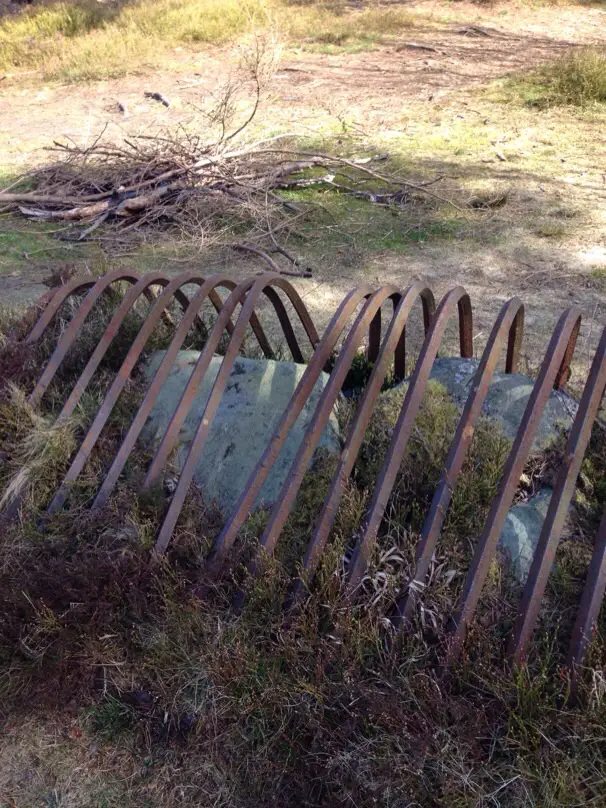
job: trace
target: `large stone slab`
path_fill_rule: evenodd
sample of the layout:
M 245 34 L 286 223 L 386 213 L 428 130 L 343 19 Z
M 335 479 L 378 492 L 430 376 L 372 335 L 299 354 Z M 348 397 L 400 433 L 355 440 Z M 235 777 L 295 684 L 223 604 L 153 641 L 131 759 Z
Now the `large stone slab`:
M 508 513 L 498 545 L 514 577 L 522 584 L 527 580 L 553 490 L 544 488 L 528 501 L 515 506 Z M 483 408 L 483 413 L 497 422 L 505 436 L 513 440 L 519 429 L 535 380 L 523 375 L 495 372 Z M 578 403 L 564 392 L 553 390 L 550 395 L 533 444 L 533 451 L 539 452 L 545 449 L 556 440 L 560 431 L 570 429 L 578 408 Z M 442 384 L 456 404 L 462 408 L 470 392 L 474 376 L 479 365 L 479 361 L 457 358 L 441 358 L 436 360 L 432 369 L 431 378 Z
M 305 369 L 305 365 L 271 360 L 254 360 L 242 358 L 235 362 L 201 457 L 194 474 L 194 480 L 200 487 L 207 502 L 213 502 L 228 516 L 231 512 L 268 443 Z M 200 354 L 196 351 L 180 351 L 143 431 L 143 439 L 154 442 L 160 440 L 175 410 Z M 277 499 L 329 376 L 324 373 L 318 380 L 271 471 L 255 504 L 272 505 Z M 212 360 L 181 431 L 175 461 L 177 468 L 182 467 L 221 365 L 223 357 L 215 356 Z M 335 454 L 341 451 L 338 422 L 333 412 L 321 439 L 320 446 Z M 153 354 L 143 369 L 150 382 L 163 358 L 165 351 L 158 351 Z
M 514 506 L 507 515 L 504 527 L 499 540 L 498 545 L 505 557 L 511 572 L 520 583 L 524 583 L 527 579 L 543 525 L 549 506 L 552 494 L 552 488 L 544 488 L 526 502 Z
M 524 412 L 533 388 L 534 380 L 524 375 L 495 372 L 483 408 L 484 414 L 495 419 L 500 425 L 504 434 L 511 439 L 515 438 L 522 420 Z M 474 377 L 480 361 L 457 358 L 440 358 L 435 361 L 430 376 L 443 385 L 458 406 L 463 407 L 470 392 Z M 550 395 L 532 449 L 539 452 L 544 449 L 557 438 L 560 429 L 569 430 L 579 405 L 564 392 L 553 390 Z

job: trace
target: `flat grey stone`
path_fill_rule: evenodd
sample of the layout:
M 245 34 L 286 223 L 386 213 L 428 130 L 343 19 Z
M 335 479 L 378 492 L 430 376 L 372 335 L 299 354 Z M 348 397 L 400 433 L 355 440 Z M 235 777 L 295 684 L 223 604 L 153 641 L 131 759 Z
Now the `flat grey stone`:
M 523 584 L 527 579 L 551 498 L 552 494 L 552 488 L 545 488 L 526 502 L 515 506 L 508 513 L 503 530 L 498 542 L 498 546 L 504 555 L 513 574 L 518 581 Z
M 240 358 L 235 362 L 194 475 L 194 480 L 200 487 L 206 502 L 216 504 L 226 516 L 231 513 L 251 474 L 266 448 L 295 389 L 305 370 L 305 365 L 279 361 Z M 155 443 L 161 439 L 174 412 L 200 354 L 196 351 L 180 351 L 174 363 L 142 433 L 143 439 Z M 265 482 L 255 505 L 272 505 L 276 500 L 314 413 L 319 398 L 329 377 L 323 372 L 304 406 Z M 183 465 L 222 362 L 222 357 L 216 356 L 212 360 L 180 433 L 179 444 L 174 461 L 179 471 Z M 341 451 L 338 422 L 333 412 L 318 445 L 337 455 Z M 150 382 L 166 352 L 159 351 L 154 353 L 145 365 L 144 371 Z
M 524 375 L 495 372 L 483 408 L 483 414 L 498 421 L 505 436 L 514 439 L 521 423 L 535 381 Z M 439 358 L 434 363 L 431 373 L 431 378 L 442 384 L 447 390 L 455 403 L 462 408 L 471 390 L 473 379 L 480 361 L 460 358 Z M 560 429 L 569 430 L 579 405 L 565 393 L 553 390 L 546 405 L 533 446 L 533 451 L 541 451 L 555 441 Z

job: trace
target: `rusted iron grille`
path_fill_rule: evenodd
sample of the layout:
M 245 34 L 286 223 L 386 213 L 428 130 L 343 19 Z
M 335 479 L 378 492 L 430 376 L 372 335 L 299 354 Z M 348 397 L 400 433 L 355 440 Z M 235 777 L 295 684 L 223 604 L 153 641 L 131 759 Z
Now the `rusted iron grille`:
M 260 540 L 260 547 L 250 566 L 253 574 L 260 570 L 263 554 L 272 554 L 293 505 L 305 473 L 361 344 L 374 367 L 354 414 L 334 476 L 303 561 L 304 576 L 293 584 L 295 602 L 311 583 L 334 522 L 344 487 L 351 473 L 385 377 L 393 366 L 396 378 L 404 378 L 406 360 L 405 329 L 415 302 L 422 307 L 425 335 L 383 465 L 359 532 L 347 574 L 346 595 L 353 600 L 361 584 L 448 321 L 457 317 L 461 357 L 472 358 L 472 310 L 469 296 L 461 286 L 448 292 L 436 308 L 433 293 L 418 282 L 403 291 L 390 285 L 374 290 L 364 284 L 348 293 L 320 338 L 306 308 L 292 284 L 273 272 L 259 275 L 238 284 L 221 274 L 204 278 L 192 272 L 171 278 L 156 272 L 143 276 L 118 270 L 100 279 L 80 278 L 63 285 L 40 301 L 41 314 L 25 343 L 38 342 L 65 302 L 75 296 L 80 302 L 28 400 L 37 406 L 94 307 L 113 284 L 130 285 L 57 418 L 62 422 L 72 414 L 126 317 L 143 294 L 151 303 L 150 313 L 138 332 L 63 481 L 47 508 L 50 514 L 61 508 L 86 462 L 155 327 L 176 299 L 184 312 L 163 358 L 92 505 L 95 510 L 106 503 L 129 457 L 189 330 L 198 322 L 203 303 L 210 302 L 218 315 L 179 403 L 146 473 L 145 488 L 157 481 L 174 447 L 200 384 L 222 339 L 228 334 L 227 349 L 154 546 L 156 555 L 166 551 L 224 390 L 249 327 L 266 357 L 275 356 L 256 312 L 263 296 L 274 310 L 294 361 L 302 364 L 305 359 L 283 298 L 291 305 L 311 346 L 311 357 L 280 422 L 207 559 L 208 574 L 218 576 L 278 454 L 316 382 L 342 339 L 341 348 L 307 431 Z M 460 652 L 497 549 L 497 544 L 552 388 L 561 388 L 567 379 L 581 321 L 580 311 L 572 307 L 561 315 L 548 346 L 476 549 L 453 617 L 448 656 L 451 661 Z M 404 632 L 426 578 L 450 501 L 499 359 L 506 348 L 506 373 L 517 372 L 524 325 L 524 307 L 515 297 L 503 306 L 488 339 L 418 542 L 414 578 L 391 617 L 398 631 Z M 606 332 L 604 328 L 569 436 L 527 583 L 523 591 L 509 650 L 517 663 L 524 659 L 537 619 L 549 575 L 582 462 L 606 385 Z M 569 663 L 573 668 L 583 661 L 595 627 L 606 586 L 606 513 L 601 521 L 569 649 Z M 387 302 L 390 318 L 386 328 L 381 325 L 382 309 Z M 200 287 L 191 300 L 184 291 L 194 285 Z

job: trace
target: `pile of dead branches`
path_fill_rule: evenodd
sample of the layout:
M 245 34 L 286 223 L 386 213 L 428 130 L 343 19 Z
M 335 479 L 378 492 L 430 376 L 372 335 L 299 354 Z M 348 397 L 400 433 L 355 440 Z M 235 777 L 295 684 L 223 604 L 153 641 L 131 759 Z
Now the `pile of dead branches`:
M 299 261 L 280 245 L 310 211 L 307 205 L 292 200 L 284 191 L 320 186 L 380 205 L 402 207 L 410 202 L 411 193 L 422 193 L 444 201 L 432 188 L 380 172 L 374 165 L 386 155 L 350 159 L 332 154 L 303 151 L 270 141 L 230 149 L 226 144 L 201 148 L 193 138 L 139 136 L 119 146 L 98 142 L 85 149 L 70 145 L 55 144 L 61 159 L 28 175 L 27 180 L 36 190 L 24 192 L 0 191 L 0 210 L 12 210 L 34 220 L 67 222 L 73 225 L 59 234 L 62 239 L 83 241 L 101 237 L 109 227 L 123 234 L 152 227 L 169 226 L 179 228 L 187 239 L 207 244 L 233 241 L 234 234 L 243 233 L 247 241 L 230 244 L 235 248 L 256 253 L 275 269 L 279 269 L 268 253 L 279 252 L 294 266 Z
M 184 128 L 155 135 L 141 134 L 126 138 L 118 144 L 107 142 L 102 135 L 86 148 L 70 143 L 55 143 L 48 151 L 54 156 L 51 164 L 28 173 L 18 182 L 0 192 L 0 211 L 10 211 L 34 220 L 66 222 L 66 227 L 56 234 L 59 239 L 79 241 L 141 235 L 153 228 L 168 227 L 179 229 L 187 241 L 203 247 L 218 243 L 256 254 L 274 270 L 281 270 L 271 254 L 280 254 L 293 272 L 309 274 L 285 247 L 309 214 L 310 206 L 293 198 L 292 190 L 318 186 L 368 201 L 372 204 L 401 208 L 420 193 L 445 201 L 431 186 L 438 180 L 423 185 L 380 171 L 376 164 L 389 156 L 380 154 L 358 157 L 299 150 L 288 135 L 257 142 L 243 142 L 245 133 L 258 112 L 264 87 L 270 74 L 264 52 L 259 47 L 247 61 L 250 104 L 243 121 L 237 121 L 236 89 L 232 83 L 225 86 L 211 112 L 206 114 L 207 131 L 193 133 Z M 27 181 L 27 191 L 18 190 Z

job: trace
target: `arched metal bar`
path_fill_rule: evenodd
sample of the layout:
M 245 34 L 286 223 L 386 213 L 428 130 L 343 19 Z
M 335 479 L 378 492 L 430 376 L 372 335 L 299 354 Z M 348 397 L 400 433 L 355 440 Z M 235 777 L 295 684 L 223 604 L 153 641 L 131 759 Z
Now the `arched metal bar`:
M 345 485 L 350 475 L 359 452 L 378 397 L 389 368 L 392 356 L 396 353 L 405 335 L 407 322 L 415 302 L 420 298 L 423 306 L 425 333 L 429 330 L 432 315 L 435 309 L 435 302 L 431 290 L 417 283 L 403 292 L 389 327 L 382 347 L 348 433 L 340 461 L 332 479 L 329 491 L 307 549 L 303 565 L 305 577 L 296 581 L 289 599 L 289 604 L 294 604 L 301 596 L 313 577 L 335 520 Z
M 41 338 L 70 296 L 75 296 L 70 317 L 29 399 L 34 404 L 41 400 L 102 294 L 121 281 L 128 284 L 100 339 L 62 409 L 59 422 L 72 414 L 128 314 L 143 294 L 152 302 L 151 313 L 136 338 L 48 510 L 59 508 L 80 473 L 159 317 L 174 327 L 174 335 L 92 506 L 100 507 L 112 491 L 191 327 L 201 321 L 201 306 L 209 300 L 219 315 L 167 432 L 148 471 L 147 484 L 154 480 L 172 448 L 217 346 L 226 329 L 232 337 L 190 451 L 174 497 L 156 543 L 156 552 L 164 552 L 177 520 L 229 376 L 250 324 L 266 357 L 274 354 L 255 312 L 256 302 L 264 293 L 274 309 L 295 362 L 303 362 L 303 354 L 282 294 L 286 288 L 315 351 L 232 515 L 207 560 L 207 574 L 216 575 L 248 515 L 288 435 L 326 365 L 331 360 L 354 311 L 357 320 L 346 335 L 335 364 L 261 541 L 266 552 L 273 552 L 342 384 L 368 329 L 367 357 L 374 366 L 357 408 L 338 465 L 306 551 L 303 576 L 296 583 L 293 598 L 300 594 L 315 572 L 330 535 L 347 480 L 350 475 L 392 358 L 397 379 L 405 376 L 405 333 L 411 303 L 419 293 L 419 284 L 403 294 L 392 288 L 355 290 L 346 298 L 320 342 L 304 306 L 290 285 L 270 274 L 237 285 L 222 275 L 205 280 L 192 274 L 173 279 L 159 273 L 142 276 L 119 270 L 103 278 L 79 278 L 47 293 L 21 323 L 20 334 L 31 328 L 24 341 L 30 344 Z M 447 659 L 452 660 L 464 643 L 468 624 L 473 619 L 498 539 L 550 393 L 567 382 L 580 322 L 579 313 L 571 309 L 560 319 L 551 340 L 478 543 L 455 613 Z M 522 663 L 528 650 L 579 471 L 606 387 L 606 329 L 603 334 L 574 420 L 524 592 L 510 644 L 514 663 Z M 351 597 L 361 581 L 410 436 L 448 316 L 458 307 L 461 355 L 472 356 L 471 310 L 464 290 L 454 290 L 443 302 L 429 329 L 433 307 L 427 303 L 432 294 L 426 289 L 423 309 L 426 336 L 372 500 L 363 522 L 347 578 L 347 597 Z M 506 372 L 517 372 L 523 328 L 523 307 L 517 299 L 502 308 L 478 368 L 417 546 L 413 581 L 423 584 L 504 343 L 508 334 Z M 606 513 L 602 518 L 569 649 L 572 684 L 584 660 L 606 590 Z M 415 594 L 411 587 L 400 600 L 393 621 L 402 628 L 409 625 Z M 382 305 L 390 299 L 395 309 L 382 337 Z M 173 324 L 168 311 L 174 300 L 185 310 L 180 322 Z M 191 300 L 183 288 L 190 283 L 201 286 Z M 20 505 L 14 502 L 1 517 L 10 518 Z M 224 303 L 217 290 L 220 286 L 232 292 Z M 157 299 L 150 290 L 156 286 L 166 287 Z M 251 570 L 260 568 L 261 557 L 254 558 Z
M 201 277 L 193 273 L 185 273 L 172 280 L 158 298 L 130 348 L 126 357 L 108 392 L 63 481 L 48 507 L 48 512 L 52 513 L 62 507 L 69 492 L 69 488 L 76 480 L 84 466 L 127 381 L 150 336 L 173 297 L 176 290 L 187 284 L 204 282 Z
M 272 352 L 263 330 L 257 320 L 254 324 L 250 321 L 260 345 L 266 356 Z M 191 300 L 181 289 L 177 289 L 175 293 L 175 298 L 180 304 L 185 314 L 190 305 Z M 208 296 L 217 314 L 221 311 L 223 303 L 219 295 L 213 290 Z M 195 320 L 199 330 L 204 331 L 204 323 L 197 314 Z M 234 324 L 230 320 L 225 328 L 229 334 L 233 333 Z M 167 276 L 165 281 L 169 282 L 171 278 Z M 225 287 L 230 289 L 233 287 Z M 174 323 L 169 323 L 174 326 Z
M 348 335 L 326 386 L 323 391 L 309 426 L 298 450 L 295 459 L 278 497 L 259 543 L 263 553 L 271 556 L 294 503 L 313 454 L 332 412 L 333 408 L 363 337 L 370 328 L 372 322 L 377 321 L 383 303 L 387 300 L 402 297 L 396 286 L 385 286 L 369 297 L 356 319 Z M 262 566 L 259 553 L 250 564 L 251 574 L 256 574 Z
M 366 355 L 368 361 L 373 364 L 378 360 L 381 349 L 381 310 L 379 310 L 370 324 L 368 344 Z M 394 378 L 399 381 L 404 379 L 406 372 L 406 326 L 401 333 L 396 346 L 394 356 Z M 431 291 L 427 288 L 428 296 L 422 294 L 422 307 L 424 332 L 427 336 L 435 310 L 435 300 Z M 400 301 L 393 300 L 393 314 L 390 327 L 393 323 L 393 318 Z
M 563 388 L 570 378 L 571 372 L 570 366 L 574 353 L 576 345 L 576 341 L 580 328 L 580 318 L 576 328 L 576 332 L 574 340 L 568 341 L 562 361 L 553 384 L 554 389 L 559 390 Z
M 606 590 L 606 509 L 599 526 L 594 549 L 573 631 L 568 654 L 568 664 L 571 669 L 573 685 L 576 683 L 579 666 L 583 664 L 590 644 L 594 635 L 596 625 Z
M 360 530 L 360 535 L 348 571 L 347 592 L 350 597 L 358 587 L 367 568 L 369 558 L 410 437 L 416 416 L 420 407 L 446 326 L 456 307 L 459 317 L 460 348 L 463 356 L 469 358 L 472 351 L 472 313 L 469 297 L 463 287 L 457 287 L 446 294 L 438 308 L 416 364 L 381 472 L 369 507 Z
M 127 314 L 141 294 L 141 289 L 152 275 L 147 275 L 134 287 L 126 295 L 107 328 L 81 375 L 77 381 L 58 418 L 58 422 L 62 422 L 72 414 L 119 329 Z M 199 318 L 199 308 L 206 295 L 201 296 L 199 291 L 193 299 L 189 301 L 182 320 L 179 324 L 177 331 L 182 337 L 180 346 L 195 319 Z M 212 276 L 209 280 L 213 283 L 213 278 L 222 278 L 212 288 L 208 295 L 218 315 L 222 308 L 222 301 L 215 289 L 220 286 L 230 290 L 237 284 L 225 276 Z M 253 329 L 262 348 L 272 351 L 260 323 L 255 318 Z M 229 333 L 233 333 L 233 323 L 230 319 L 227 328 Z M 162 285 L 166 286 L 170 280 L 162 275 Z M 199 297 L 200 305 L 196 305 Z
M 234 512 L 218 537 L 208 561 L 208 575 L 216 575 L 233 544 L 239 531 L 247 518 L 260 491 L 289 434 L 333 351 L 348 321 L 361 302 L 373 294 L 369 286 L 361 286 L 351 291 L 346 297 L 331 320 L 311 360 L 299 382 L 281 418 L 267 447 L 252 473 L 236 505 Z
M 416 549 L 416 569 L 407 593 L 399 599 L 391 622 L 403 629 L 408 624 L 414 607 L 416 589 L 424 586 L 429 567 L 459 475 L 474 434 L 504 343 L 507 337 L 507 365 L 510 373 L 515 366 L 514 357 L 518 355 L 523 332 L 524 308 L 520 300 L 515 298 L 504 305 L 494 326 L 474 378 L 472 388 L 467 400 L 453 440 Z
M 573 425 L 569 435 L 557 479 L 552 494 L 521 600 L 518 614 L 510 644 L 510 651 L 515 665 L 524 662 L 529 641 L 534 629 L 549 576 L 552 569 L 561 534 L 591 433 L 606 387 L 606 333 L 605 329 L 596 352 Z
M 141 278 L 137 273 L 120 269 L 111 272 L 99 279 L 87 277 L 79 277 L 58 288 L 56 292 L 44 309 L 40 317 L 30 333 L 25 340 L 25 344 L 31 344 L 37 341 L 42 335 L 65 301 L 72 295 L 79 291 L 90 289 L 89 293 L 78 310 L 78 313 L 70 325 L 70 329 L 77 318 L 81 315 L 81 322 L 74 328 L 75 332 L 96 301 L 115 281 L 127 281 L 133 284 L 137 283 Z
M 91 290 L 67 328 L 61 336 L 49 361 L 28 400 L 31 405 L 35 406 L 40 402 L 46 390 L 54 377 L 67 353 L 77 337 L 81 327 L 99 297 L 108 288 L 95 285 Z M 117 332 L 124 318 L 139 297 L 153 285 L 167 286 L 168 281 L 162 273 L 152 273 L 143 277 L 129 290 L 106 330 L 105 334 L 111 333 L 110 341 Z M 104 342 L 105 336 L 99 345 Z
M 375 363 L 379 354 L 381 343 L 381 333 L 382 329 L 381 325 L 382 321 L 381 312 L 380 307 L 371 321 L 368 331 L 368 345 L 366 351 L 366 358 L 369 363 Z M 395 312 L 397 304 L 393 298 L 389 298 L 393 301 L 393 307 Z
M 522 313 L 516 316 L 510 328 L 507 349 L 505 368 L 506 374 L 519 373 L 519 365 L 520 353 L 524 335 L 524 308 L 522 305 Z M 505 304 L 504 308 L 511 304 L 517 298 L 513 298 L 508 304 Z
M 122 471 L 147 419 L 168 376 L 174 361 L 199 310 L 207 298 L 209 299 L 218 287 L 223 287 L 232 291 L 238 287 L 235 282 L 223 275 L 213 275 L 203 284 L 192 300 L 159 366 L 139 408 L 93 503 L 92 509 L 100 508 L 105 504 Z M 218 313 L 221 323 L 217 328 L 217 333 L 220 339 L 224 332 L 223 325 L 231 321 L 230 314 L 225 314 L 221 308 Z M 261 325 L 254 313 L 254 333 L 262 333 L 264 341 L 267 345 L 267 350 L 271 351 Z
M 35 389 L 28 399 L 28 403 L 35 405 L 39 402 L 46 388 L 54 376 L 63 357 L 76 336 L 79 328 L 99 297 L 112 283 L 123 280 L 139 286 L 141 280 L 138 274 L 121 270 L 116 270 L 99 279 L 84 277 L 76 278 L 64 285 L 43 295 L 38 304 L 43 309 L 39 318 L 29 334 L 24 340 L 25 344 L 32 344 L 40 338 L 65 301 L 73 294 L 81 290 L 90 289 L 89 293 L 79 308 L 77 313 L 61 338 Z M 23 501 L 17 496 L 6 508 L 0 517 L 7 520 L 14 519 Z
M 209 366 L 220 337 L 218 327 L 225 312 L 229 315 L 245 295 L 245 299 L 231 339 L 191 445 L 169 508 L 156 540 L 154 551 L 160 555 L 166 550 L 189 488 L 197 464 L 234 364 L 238 356 L 252 312 L 259 298 L 270 285 L 280 288 L 290 299 L 313 345 L 318 341 L 317 332 L 301 299 L 289 283 L 277 274 L 268 273 L 238 287 L 225 302 L 224 307 L 192 374 L 147 474 L 145 484 L 150 485 L 155 479 L 175 445 L 183 422 L 191 406 L 198 381 L 202 379 Z
M 262 293 L 273 303 L 275 298 L 267 292 L 272 286 L 276 286 L 286 293 L 292 303 L 303 325 L 312 346 L 318 342 L 318 335 L 304 304 L 291 285 L 280 276 L 273 273 L 266 273 L 240 283 L 225 302 L 224 308 L 211 333 L 207 345 L 199 358 L 153 459 L 146 477 L 145 485 L 149 486 L 154 482 L 167 461 L 177 442 L 181 428 L 188 414 L 200 384 L 206 372 L 223 333 L 223 315 L 230 316 L 239 303 L 243 305 L 237 322 L 240 326 L 235 347 L 236 331 L 232 336 L 221 368 L 226 367 L 225 360 L 230 355 L 230 369 L 239 353 L 249 321 L 254 315 L 254 307 Z M 248 304 L 248 300 L 254 291 L 254 304 Z M 281 310 L 286 317 L 285 309 L 276 309 L 279 319 Z M 298 344 L 294 355 L 301 355 Z M 212 354 L 207 351 L 208 343 L 212 346 Z M 291 328 L 292 338 L 296 340 Z
M 216 322 L 200 355 L 149 467 L 143 487 L 150 487 L 156 480 L 176 445 L 181 428 L 190 410 L 196 395 L 225 330 L 225 324 L 239 305 L 245 306 L 247 293 L 255 283 L 255 279 L 249 279 L 235 287 L 225 302 L 224 307 Z M 158 379 L 154 400 L 160 389 L 159 374 L 164 382 L 177 351 L 171 345 L 171 363 L 165 358 L 154 379 L 154 384 Z M 242 327 L 238 333 L 242 344 L 244 337 Z
M 150 276 L 145 276 L 141 279 L 137 273 L 120 269 L 110 273 L 96 280 L 88 277 L 80 277 L 71 281 L 56 290 L 52 290 L 39 300 L 37 306 L 42 309 L 42 314 L 25 341 L 26 344 L 31 344 L 40 338 L 54 317 L 69 297 L 83 290 L 90 289 L 89 294 L 79 308 L 75 317 L 70 323 L 71 332 L 74 336 L 95 303 L 103 293 L 107 291 L 114 282 L 125 281 L 135 284 Z M 190 300 L 183 291 L 179 289 L 175 292 L 175 297 L 185 312 Z M 150 303 L 154 303 L 157 298 L 150 292 L 149 283 L 142 292 Z M 153 273 L 165 279 L 164 285 L 168 284 L 172 278 L 161 273 Z M 167 311 L 163 313 L 163 318 L 172 326 L 172 321 Z
M 311 350 L 315 350 L 320 340 L 317 330 L 304 302 L 294 287 L 281 276 L 272 279 L 272 273 L 267 273 L 268 283 L 262 290 L 262 294 L 266 296 L 273 305 L 290 348 L 295 362 L 303 362 L 304 360 L 297 342 L 287 311 L 273 286 L 281 290 L 286 296 L 293 307 L 297 316 L 303 327 L 310 344 Z M 300 360 L 295 359 L 296 355 L 301 356 Z M 263 278 L 263 274 L 258 277 Z
M 453 621 L 454 629 L 449 641 L 447 661 L 451 661 L 459 654 L 467 633 L 467 629 L 474 614 L 496 550 L 497 542 L 501 532 L 527 458 L 538 429 L 546 403 L 563 364 L 568 361 L 574 349 L 581 322 L 580 312 L 574 308 L 563 312 L 550 341 L 540 372 L 528 401 L 521 424 L 506 464 L 497 494 L 493 500 L 483 533 L 479 541 L 466 578 Z
M 271 287 L 266 287 L 265 294 L 271 302 L 276 312 L 292 356 L 294 362 L 299 363 L 304 363 L 304 357 L 302 353 L 284 303 L 278 293 Z M 316 347 L 312 344 L 312 350 Z

